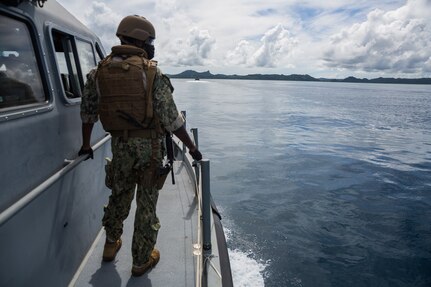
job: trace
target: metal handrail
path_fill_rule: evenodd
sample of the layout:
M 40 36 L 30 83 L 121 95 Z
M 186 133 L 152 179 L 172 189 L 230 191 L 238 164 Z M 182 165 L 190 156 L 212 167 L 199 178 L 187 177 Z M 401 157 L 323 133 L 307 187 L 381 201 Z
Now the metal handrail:
M 195 286 L 198 287 L 206 287 L 210 285 L 208 281 L 208 271 L 212 268 L 219 278 L 222 278 L 221 271 L 215 266 L 211 260 L 216 257 L 212 253 L 211 235 L 212 231 L 212 212 L 210 186 L 210 161 L 207 159 L 202 159 L 201 161 L 192 163 L 191 156 L 187 154 L 185 145 L 180 146 L 179 140 L 175 141 L 180 152 L 179 156 L 190 170 L 190 175 L 195 177 L 194 180 L 196 193 L 198 212 L 198 223 L 197 241 L 194 245 L 195 254 L 197 257 L 196 263 Z M 196 146 L 198 147 L 198 130 L 192 127 L 191 132 Z M 191 172 L 194 165 L 194 173 Z
M 220 278 L 222 277 L 220 271 L 216 268 L 211 260 L 215 256 L 212 254 L 211 221 L 212 213 L 210 183 L 210 160 L 206 159 L 203 159 L 195 165 L 195 173 L 197 185 L 197 192 L 199 211 L 199 224 L 201 225 L 199 229 L 203 231 L 197 233 L 202 236 L 199 239 L 199 245 L 202 251 L 199 259 L 200 273 L 196 282 L 197 286 L 208 287 L 208 274 L 210 266 Z M 199 148 L 198 133 L 198 128 L 192 128 L 191 130 L 196 147 Z
M 198 203 L 197 205 L 198 209 L 198 218 L 197 225 L 198 223 L 197 241 L 198 257 L 196 261 L 196 274 L 195 281 L 196 287 L 202 287 L 203 262 L 202 257 L 202 233 L 199 231 L 202 230 L 202 220 L 201 222 L 202 214 L 202 205 L 201 190 L 201 186 L 202 182 L 200 181 L 196 181 L 196 195 Z M 196 166 L 197 172 L 199 175 L 201 172 L 200 165 L 198 162 Z M 198 177 L 201 178 L 201 176 Z
M 208 159 L 204 159 L 199 162 L 200 172 L 200 176 L 201 180 L 199 183 L 199 206 L 201 210 L 199 218 L 202 223 L 202 237 L 201 241 L 202 254 L 201 263 L 202 267 L 201 274 L 202 274 L 201 281 L 201 286 L 206 287 L 212 285 L 208 281 L 209 276 L 208 275 L 210 268 L 215 272 L 220 279 L 222 278 L 221 271 L 213 264 L 212 259 L 217 257 L 212 254 L 212 222 L 213 212 L 211 204 L 210 179 L 210 162 Z
M 66 166 L 62 168 L 24 196 L 5 210 L 0 215 L 0 227 L 9 220 L 16 214 L 20 211 L 55 183 L 65 175 L 73 169 L 80 163 L 85 160 L 88 155 L 82 155 L 73 160 L 65 160 Z M 112 138 L 108 133 L 106 136 L 92 147 L 93 150 L 97 150 L 106 142 Z

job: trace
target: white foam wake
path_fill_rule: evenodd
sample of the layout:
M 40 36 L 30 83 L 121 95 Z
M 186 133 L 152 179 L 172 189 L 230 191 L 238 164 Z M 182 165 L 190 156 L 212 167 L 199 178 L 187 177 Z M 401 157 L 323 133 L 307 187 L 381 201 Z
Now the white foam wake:
M 229 255 L 234 287 L 264 287 L 264 280 L 263 273 L 267 265 L 266 263 L 261 263 L 252 258 L 251 255 L 238 250 L 229 250 Z
M 265 269 L 270 265 L 270 261 L 265 262 L 256 258 L 253 254 L 253 251 L 250 249 L 246 251 L 241 250 L 238 248 L 229 248 L 228 246 L 229 257 L 231 268 L 233 283 L 234 287 L 263 287 L 264 283 Z M 235 238 L 233 235 L 233 231 L 236 228 L 232 228 L 233 224 L 228 218 L 224 217 L 223 220 L 225 225 L 223 227 L 224 233 L 229 246 L 231 244 L 236 245 Z

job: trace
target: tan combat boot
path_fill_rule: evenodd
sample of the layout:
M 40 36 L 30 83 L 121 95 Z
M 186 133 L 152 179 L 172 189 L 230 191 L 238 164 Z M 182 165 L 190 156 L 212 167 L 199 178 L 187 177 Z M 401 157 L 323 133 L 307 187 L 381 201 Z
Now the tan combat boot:
M 122 241 L 123 240 L 119 239 L 114 242 L 108 242 L 108 240 L 105 241 L 104 249 L 103 254 L 103 261 L 108 261 L 106 262 L 113 261 L 115 258 L 117 253 L 121 247 L 122 245 Z
M 147 271 L 156 266 L 160 259 L 160 253 L 157 249 L 153 249 L 149 259 L 146 263 L 140 266 L 133 265 L 132 270 L 132 275 L 135 276 L 140 276 L 146 273 Z

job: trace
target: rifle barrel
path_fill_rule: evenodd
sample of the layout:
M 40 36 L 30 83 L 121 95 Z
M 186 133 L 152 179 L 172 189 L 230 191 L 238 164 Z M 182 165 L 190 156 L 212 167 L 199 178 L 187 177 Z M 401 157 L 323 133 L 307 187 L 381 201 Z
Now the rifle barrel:
M 167 157 L 168 161 L 170 165 L 172 181 L 172 184 L 175 184 L 175 180 L 173 168 L 174 156 L 173 146 L 172 135 L 171 133 L 166 133 L 166 139 Z

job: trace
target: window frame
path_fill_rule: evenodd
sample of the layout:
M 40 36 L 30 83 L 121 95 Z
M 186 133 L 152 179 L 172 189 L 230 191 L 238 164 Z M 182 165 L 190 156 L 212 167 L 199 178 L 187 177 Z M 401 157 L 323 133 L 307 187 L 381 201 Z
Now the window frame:
M 100 59 L 100 61 L 104 59 L 106 56 L 106 54 L 103 48 L 103 46 L 102 46 L 97 42 L 95 43 L 96 53 L 97 55 Z M 97 63 L 99 62 L 96 57 L 96 61 Z
M 39 114 L 53 110 L 53 99 L 52 88 L 50 88 L 50 83 L 47 76 L 48 74 L 46 59 L 41 43 L 41 36 L 34 22 L 26 15 L 19 14 L 13 11 L 7 10 L 0 8 L 0 17 L 6 17 L 24 24 L 28 30 L 32 47 L 36 61 L 38 70 L 42 85 L 42 89 L 45 99 L 43 102 L 38 102 L 25 105 L 21 105 L 0 109 L 0 122 L 3 122 L 18 118 Z
M 65 106 L 72 106 L 80 104 L 82 96 L 84 85 L 84 78 L 87 76 L 82 74 L 82 70 L 78 55 L 78 49 L 76 43 L 78 41 L 84 42 L 90 44 L 92 49 L 93 59 L 96 67 L 98 62 L 96 59 L 95 41 L 88 37 L 86 37 L 80 34 L 53 23 L 48 23 L 48 36 L 50 40 L 51 47 L 53 56 L 52 60 L 54 65 L 55 77 L 57 81 L 58 85 L 58 93 L 61 94 L 61 98 Z M 73 85 L 75 89 L 79 90 L 80 94 L 76 97 L 67 97 L 64 86 L 61 77 L 61 73 L 59 69 L 59 63 L 57 59 L 54 41 L 54 33 L 60 34 L 69 38 L 71 46 L 71 51 L 65 52 L 66 63 L 68 71 L 73 70 L 71 66 L 71 62 L 69 52 L 72 52 L 74 59 L 74 63 L 77 70 L 78 82 L 74 81 L 69 85 Z M 61 38 L 63 46 L 65 48 L 64 42 L 65 38 Z

